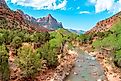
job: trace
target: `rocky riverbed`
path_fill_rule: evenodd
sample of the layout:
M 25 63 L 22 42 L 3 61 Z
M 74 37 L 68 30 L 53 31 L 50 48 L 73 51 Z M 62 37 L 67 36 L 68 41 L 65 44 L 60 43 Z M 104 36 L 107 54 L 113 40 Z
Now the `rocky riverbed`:
M 78 52 L 78 57 L 77 57 L 75 65 L 70 74 L 65 80 L 66 81 L 104 81 L 105 80 L 106 81 L 106 79 L 103 68 L 102 67 L 98 61 L 97 61 L 95 57 L 91 56 L 88 54 L 82 51 L 76 50 L 80 52 Z
M 88 45 L 84 46 L 84 45 L 79 48 L 82 49 L 84 51 L 97 59 L 104 69 L 104 72 L 106 76 L 107 80 L 105 81 L 121 81 L 121 70 L 115 66 L 113 62 L 113 58 L 112 55 L 111 50 L 106 50 L 106 49 L 94 51 L 92 51 L 91 46 Z
M 97 59 L 93 56 L 85 52 L 80 50 L 81 49 L 76 49 L 72 51 L 70 50 L 69 50 L 67 55 L 65 55 L 63 59 L 60 59 L 60 64 L 56 69 L 51 77 L 50 77 L 45 81 L 107 81 L 104 70 L 102 66 Z

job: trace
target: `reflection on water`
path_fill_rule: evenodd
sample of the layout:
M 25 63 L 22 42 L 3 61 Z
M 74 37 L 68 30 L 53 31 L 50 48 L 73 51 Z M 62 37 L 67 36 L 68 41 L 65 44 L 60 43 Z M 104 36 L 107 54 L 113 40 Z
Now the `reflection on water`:
M 72 70 L 70 74 L 65 80 L 66 81 L 100 81 L 104 80 L 105 76 L 104 77 L 104 72 L 101 66 L 97 60 L 93 57 L 87 54 L 82 51 L 79 51 L 79 56 L 76 61 L 75 64 L 75 66 Z

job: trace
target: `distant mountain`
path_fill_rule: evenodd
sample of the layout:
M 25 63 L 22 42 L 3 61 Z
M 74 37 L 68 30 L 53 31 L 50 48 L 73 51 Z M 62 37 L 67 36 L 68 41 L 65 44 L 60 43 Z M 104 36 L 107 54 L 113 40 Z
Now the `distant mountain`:
M 69 31 L 77 34 L 84 34 L 85 32 L 86 31 L 80 30 L 68 29 Z
M 121 20 L 121 12 L 120 12 L 116 14 L 111 17 L 101 21 L 97 23 L 95 27 L 94 27 L 90 30 L 86 32 L 86 34 L 99 32 L 103 32 L 107 31 L 119 20 Z
M 48 29 L 38 25 L 38 24 L 33 23 L 29 20 L 26 19 L 23 12 L 21 11 L 17 11 L 19 10 L 15 11 L 11 10 L 7 5 L 5 1 L 6 0 L 0 0 L 0 28 L 6 28 L 4 27 L 11 29 L 24 29 L 30 31 L 30 32 L 34 31 L 43 32 L 48 32 L 49 30 Z
M 37 21 L 39 24 L 39 25 L 52 30 L 55 30 L 59 28 L 63 28 L 63 26 L 61 22 L 59 22 L 54 18 L 53 18 L 51 14 L 48 14 L 48 16 L 42 18 L 38 18 Z
M 4 27 L 5 26 L 11 28 L 17 29 L 18 28 L 26 29 L 30 31 L 39 31 L 44 32 L 58 29 L 59 28 L 63 28 L 62 23 L 58 22 L 56 19 L 51 16 L 51 14 L 48 14 L 48 16 L 41 18 L 35 19 L 37 18 L 32 17 L 27 14 L 26 14 L 22 11 L 18 9 L 15 11 L 11 10 L 7 5 L 5 1 L 6 0 L 0 0 L 0 28 Z M 4 21 L 4 25 L 3 23 Z
M 48 14 L 48 16 L 41 18 L 39 18 L 37 19 L 26 14 L 25 14 L 20 10 L 15 10 L 18 12 L 22 14 L 24 18 L 25 19 L 29 21 L 34 24 L 44 27 L 50 30 L 55 30 L 59 28 L 63 28 L 63 26 L 61 22 L 58 22 L 54 17 L 53 18 L 51 14 Z

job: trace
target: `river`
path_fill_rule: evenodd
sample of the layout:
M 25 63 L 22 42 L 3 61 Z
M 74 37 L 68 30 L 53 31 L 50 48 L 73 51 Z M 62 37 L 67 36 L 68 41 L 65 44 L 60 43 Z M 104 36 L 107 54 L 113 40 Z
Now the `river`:
M 101 81 L 105 79 L 104 71 L 102 67 L 99 63 L 95 58 L 96 57 L 91 56 L 88 54 L 78 49 L 79 50 L 77 50 L 79 55 L 75 63 L 75 65 L 70 74 L 65 80 L 66 81 Z

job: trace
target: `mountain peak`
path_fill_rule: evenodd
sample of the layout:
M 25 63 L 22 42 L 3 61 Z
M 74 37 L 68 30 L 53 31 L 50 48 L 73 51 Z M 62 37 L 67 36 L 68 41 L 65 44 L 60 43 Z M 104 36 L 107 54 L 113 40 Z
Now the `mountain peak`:
M 56 19 L 50 14 L 49 13 L 47 17 L 46 15 L 46 18 L 51 19 Z
M 48 14 L 48 17 L 52 17 L 52 15 L 50 14 Z
M 37 19 L 37 21 L 39 24 L 39 25 L 52 30 L 57 30 L 55 29 L 62 28 L 63 27 L 61 22 L 59 22 L 50 14 L 49 14 L 45 17 Z

